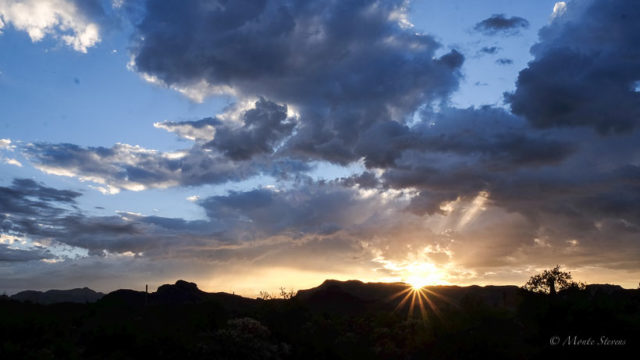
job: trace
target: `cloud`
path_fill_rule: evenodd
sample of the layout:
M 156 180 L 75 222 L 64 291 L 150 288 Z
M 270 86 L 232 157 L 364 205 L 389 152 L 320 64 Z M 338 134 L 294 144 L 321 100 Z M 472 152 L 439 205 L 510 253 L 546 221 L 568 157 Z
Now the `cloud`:
M 72 191 L 49 188 L 27 179 L 15 179 L 10 187 L 0 187 L 0 204 L 3 210 L 0 232 L 4 236 L 25 238 L 32 242 L 45 244 L 30 252 L 0 248 L 0 256 L 26 260 L 57 258 L 48 251 L 49 247 L 63 244 L 74 249 L 87 249 L 89 256 L 103 257 L 112 254 L 131 254 L 154 258 L 180 258 L 192 256 L 199 257 L 198 252 L 204 252 L 221 260 L 259 247 L 263 240 L 268 247 L 277 236 L 276 243 L 298 241 L 306 242 L 306 237 L 316 235 L 323 237 L 362 223 L 375 211 L 374 200 L 361 197 L 358 192 L 332 183 L 308 183 L 287 191 L 260 189 L 211 197 L 202 200 L 194 199 L 207 213 L 207 220 L 188 221 L 178 218 L 169 218 L 122 212 L 115 216 L 87 216 L 76 210 L 74 201 L 80 194 Z
M 9 139 L 0 139 L 0 149 L 3 150 L 13 150 L 15 147 L 15 145 L 11 145 L 12 143 L 13 142 Z
M 376 188 L 380 184 L 379 180 L 373 172 L 367 171 L 363 172 L 363 173 L 345 178 L 340 179 L 340 181 L 344 186 L 348 187 L 352 187 L 357 186 L 363 189 L 371 189 Z
M 14 179 L 10 186 L 0 186 L 0 208 L 2 212 L 0 216 L 0 262 L 19 262 L 37 260 L 50 260 L 56 257 L 49 249 L 41 244 L 31 241 L 23 236 L 41 229 L 49 229 L 55 226 L 56 220 L 64 214 L 76 210 L 75 201 L 81 194 L 75 191 L 63 190 L 47 187 L 30 179 Z
M 278 105 L 262 98 L 255 103 L 255 107 L 246 111 L 243 116 L 243 123 L 241 127 L 223 126 L 219 126 L 216 130 L 216 134 L 214 139 L 204 146 L 217 149 L 231 159 L 236 160 L 247 160 L 258 154 L 271 154 L 283 139 L 291 134 L 296 124 L 293 120 L 288 118 L 287 107 Z
M 195 121 L 169 122 L 154 123 L 154 126 L 174 133 L 183 138 L 202 144 L 204 148 L 215 149 L 230 159 L 235 160 L 247 160 L 256 155 L 269 154 L 273 153 L 276 147 L 280 146 L 282 141 L 291 134 L 296 124 L 294 116 L 290 116 L 287 106 L 276 104 L 263 98 L 260 98 L 254 102 L 248 101 L 237 103 L 215 118 L 206 118 Z
M 605 158 L 601 148 L 609 148 L 612 144 L 599 144 L 597 148 L 569 147 L 573 152 L 559 156 L 518 154 L 522 149 L 512 143 L 494 152 L 488 144 L 502 140 L 489 129 L 509 127 L 503 123 L 516 122 L 506 134 L 514 134 L 527 129 L 525 121 L 520 122 L 501 110 L 487 109 L 450 110 L 437 119 L 425 139 L 440 139 L 431 152 L 409 151 L 399 158 L 396 166 L 330 182 L 297 181 L 290 187 L 260 188 L 195 199 L 207 214 L 207 219 L 194 221 L 122 212 L 114 216 L 87 216 L 73 210 L 78 193 L 53 189 L 27 180 L 17 180 L 0 193 L 7 211 L 2 222 L 2 230 L 34 239 L 45 239 L 88 251 L 87 256 L 114 263 L 129 255 L 137 265 L 149 269 L 149 260 L 166 264 L 181 262 L 210 265 L 245 263 L 260 267 L 288 266 L 294 268 L 350 267 L 385 268 L 390 278 L 401 275 L 396 266 L 416 261 L 436 263 L 440 269 L 463 269 L 468 275 L 456 275 L 459 282 L 484 271 L 498 271 L 502 268 L 522 269 L 533 264 L 559 263 L 581 266 L 585 264 L 633 269 L 640 249 L 635 239 L 640 229 L 640 214 L 635 205 L 640 199 L 637 184 L 640 172 L 637 166 L 623 165 L 626 159 L 618 159 L 611 168 L 594 171 L 580 165 L 585 158 L 601 162 L 593 153 Z M 632 149 L 637 139 L 631 139 L 621 148 Z M 18 201 L 35 201 L 16 206 L 5 205 Z M 561 134 L 554 134 L 549 141 L 559 141 Z M 592 144 L 595 139 L 586 137 L 580 140 Z
M 332 183 L 312 183 L 299 186 L 289 190 L 281 191 L 266 189 L 259 189 L 242 192 L 232 192 L 224 196 L 215 196 L 203 200 L 199 203 L 206 211 L 209 218 L 219 220 L 231 227 L 235 227 L 234 231 L 247 230 L 253 240 L 270 236 L 287 234 L 291 237 L 297 237 L 311 234 L 322 235 L 329 235 L 346 228 L 356 226 L 366 220 L 373 210 L 376 200 L 361 197 L 357 192 Z
M 37 260 L 50 259 L 55 257 L 45 249 L 40 248 L 24 250 L 22 249 L 14 249 L 5 244 L 0 244 L 0 263 L 5 262 L 20 262 Z
M 508 58 L 500 58 L 496 60 L 496 63 L 499 65 L 511 65 L 513 64 L 513 60 Z
M 529 27 L 529 22 L 524 18 L 515 16 L 507 18 L 505 14 L 495 14 L 490 17 L 479 22 L 474 27 L 475 30 L 485 35 L 517 35 L 520 31 Z
M 193 121 L 155 123 L 154 126 L 174 133 L 181 137 L 196 141 L 191 148 L 170 152 L 162 152 L 137 146 L 119 143 L 111 147 L 82 147 L 72 144 L 57 144 L 39 143 L 22 145 L 21 150 L 36 168 L 46 173 L 61 176 L 66 176 L 93 183 L 92 187 L 106 194 L 116 194 L 122 190 L 141 191 L 151 188 L 165 188 L 177 186 L 193 186 L 207 184 L 219 184 L 247 179 L 262 174 L 285 177 L 309 170 L 311 166 L 305 161 L 275 154 L 287 137 L 291 135 L 296 125 L 296 118 L 287 107 L 261 98 L 252 103 L 237 103 L 216 117 Z
M 295 109 L 300 118 L 295 133 L 281 149 L 299 156 L 345 164 L 356 161 L 362 156 L 355 151 L 359 132 L 383 121 L 405 122 L 422 104 L 443 101 L 457 88 L 460 67 L 464 59 L 461 54 L 453 50 L 438 59 L 435 55 L 440 46 L 432 37 L 414 32 L 407 23 L 401 21 L 406 8 L 404 0 L 379 2 L 373 0 L 358 2 L 328 1 L 266 1 L 262 2 L 238 1 L 214 5 L 207 1 L 196 1 L 185 3 L 147 2 L 145 15 L 136 25 L 137 31 L 132 49 L 134 69 L 155 82 L 179 89 L 192 89 L 198 93 L 207 88 L 228 88 L 241 100 L 263 96 L 265 100 Z M 254 153 L 255 149 L 235 149 L 235 155 L 227 149 L 229 156 L 244 157 Z M 288 133 L 288 125 L 274 124 L 279 138 Z M 260 139 L 261 152 L 273 147 Z M 268 133 L 266 127 L 262 129 L 261 136 Z
M 636 20 L 640 15 L 640 9 L 629 1 L 617 1 L 576 1 L 567 3 L 563 15 L 541 30 L 539 42 L 530 49 L 535 59 L 519 74 L 514 93 L 506 94 L 506 99 L 514 113 L 526 117 L 534 127 L 542 128 L 583 126 L 594 129 L 602 135 L 628 132 L 637 127 L 640 116 L 640 94 L 634 88 L 640 76 L 640 63 L 636 60 L 640 56 L 638 35 L 640 26 Z
M 16 149 L 16 145 L 12 145 L 12 141 L 9 139 L 0 139 L 0 161 L 4 162 L 5 164 L 12 165 L 19 167 L 22 167 L 22 163 L 18 160 L 14 158 L 2 156 L 1 152 L 12 152 Z
M 207 142 L 213 140 L 215 133 L 215 126 L 221 124 L 221 121 L 215 118 L 204 118 L 204 119 L 193 121 L 185 121 L 177 122 L 167 121 L 154 123 L 154 127 L 162 129 L 174 133 L 180 137 L 186 139 L 199 142 Z
M 7 187 L 0 187 L 0 200 L 1 208 L 6 212 L 16 213 L 26 215 L 31 215 L 39 213 L 53 216 L 60 212 L 57 203 L 72 205 L 75 203 L 75 199 L 82 194 L 77 192 L 66 190 L 59 190 L 44 186 L 30 179 L 14 179 L 11 186 Z
M 189 238 L 204 233 L 211 234 L 215 228 L 201 221 L 188 222 L 181 219 L 172 219 L 153 217 L 124 213 L 117 216 L 87 216 L 77 208 L 76 199 L 82 194 L 69 190 L 60 190 L 48 187 L 29 179 L 14 179 L 10 186 L 0 188 L 0 241 L 0 261 L 22 261 L 67 258 L 79 253 L 76 249 L 87 249 L 90 255 L 105 256 L 106 252 L 123 254 L 128 252 L 135 253 L 147 252 L 151 254 L 155 252 L 162 253 L 172 244 L 180 246 L 188 246 Z M 63 245 L 71 247 L 68 255 L 60 255 L 56 249 Z M 22 247 L 15 247 L 16 242 L 20 243 Z
M 121 190 L 140 191 L 150 188 L 165 188 L 180 185 L 220 184 L 225 182 L 242 180 L 272 169 L 271 162 L 232 161 L 223 155 L 196 145 L 187 150 L 175 152 L 162 152 L 125 144 L 117 144 L 110 148 L 100 147 L 82 147 L 71 144 L 58 144 L 36 143 L 25 147 L 24 152 L 37 168 L 46 173 L 54 175 L 76 177 L 82 181 L 93 182 L 101 192 L 115 194 Z M 285 166 L 290 165 L 295 169 L 297 163 L 283 161 L 275 165 Z
M 498 53 L 498 52 L 502 49 L 496 46 L 489 46 L 491 47 L 486 46 L 484 47 L 482 47 L 479 51 L 479 53 L 493 55 Z
M 76 208 L 77 192 L 54 189 L 22 179 L 0 189 L 1 232 L 86 250 L 86 257 L 120 264 L 129 258 L 137 270 L 154 269 L 151 263 L 166 265 L 174 272 L 179 266 L 210 268 L 239 263 L 247 269 L 275 267 L 308 268 L 376 269 L 371 278 L 400 276 L 403 266 L 422 261 L 450 271 L 450 281 L 480 280 L 485 272 L 518 271 L 560 263 L 577 267 L 588 265 L 637 271 L 640 224 L 640 177 L 636 105 L 637 83 L 635 41 L 634 13 L 623 1 L 568 3 L 565 11 L 540 32 L 540 42 L 531 49 L 535 59 L 520 74 L 515 92 L 506 97 L 513 111 L 490 106 L 453 109 L 447 100 L 458 84 L 463 57 L 455 49 L 436 57 L 440 45 L 427 35 L 416 34 L 406 22 L 399 23 L 403 2 L 231 2 L 220 5 L 196 1 L 187 3 L 150 2 L 136 27 L 136 40 L 132 50 L 136 69 L 166 85 L 198 92 L 204 87 L 230 87 L 239 99 L 221 114 L 194 121 L 166 121 L 153 125 L 193 142 L 190 148 L 168 153 L 122 143 L 109 147 L 83 147 L 71 144 L 15 144 L 37 168 L 51 174 L 77 177 L 107 192 L 233 182 L 261 174 L 275 175 L 274 185 L 209 196 L 198 191 L 187 199 L 202 208 L 207 218 L 195 221 L 122 212 L 112 216 L 89 216 Z M 305 174 L 316 159 L 342 164 L 363 163 L 365 171 L 332 181 L 313 181 Z M 522 22 L 514 28 L 495 28 L 496 34 L 523 29 Z M 2 140 L 0 146 L 9 149 L 14 143 Z
M 89 48 L 94 46 L 101 41 L 99 24 L 96 19 L 104 18 L 105 14 L 100 1 L 96 0 L 79 1 L 75 0 L 0 0 L 0 30 L 7 25 L 11 25 L 18 30 L 27 32 L 33 42 L 41 41 L 48 35 L 60 40 L 78 52 L 86 53 Z
M 554 134 L 537 133 L 530 130 L 527 124 L 520 118 L 515 117 L 502 109 L 485 106 L 487 107 L 462 109 L 446 108 L 436 113 L 424 112 L 423 116 L 430 121 L 417 126 L 422 142 L 427 149 L 436 152 L 442 152 L 474 157 L 479 164 L 493 168 L 500 167 L 507 169 L 522 167 L 535 167 L 550 164 L 558 164 L 573 152 L 574 146 L 565 139 L 555 138 Z
M 554 5 L 553 11 L 551 17 L 554 18 L 561 16 L 566 12 L 566 8 L 567 6 L 566 2 L 562 1 L 560 2 L 556 2 Z
M 387 168 L 392 169 L 398 166 L 397 161 L 405 156 L 415 156 L 423 159 L 427 158 L 442 159 L 453 155 L 470 156 L 476 161 L 486 166 L 501 166 L 507 168 L 522 166 L 535 166 L 539 164 L 552 163 L 560 161 L 572 152 L 571 145 L 531 131 L 525 122 L 501 109 L 489 107 L 463 109 L 443 108 L 438 113 L 429 110 L 422 112 L 423 119 L 411 127 L 393 122 L 381 122 L 362 134 L 357 149 L 358 153 L 363 155 L 365 165 L 370 168 Z

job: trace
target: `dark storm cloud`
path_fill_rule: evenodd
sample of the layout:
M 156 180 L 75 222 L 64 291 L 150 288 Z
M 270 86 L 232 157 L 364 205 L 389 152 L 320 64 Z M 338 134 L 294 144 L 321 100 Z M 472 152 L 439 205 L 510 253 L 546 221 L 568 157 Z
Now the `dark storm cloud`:
M 154 124 L 154 126 L 175 133 L 179 136 L 203 144 L 204 148 L 217 150 L 231 160 L 248 160 L 257 155 L 271 155 L 285 138 L 291 134 L 296 124 L 294 119 L 288 117 L 287 106 L 279 105 L 261 98 L 251 108 L 241 112 L 238 121 L 225 121 L 218 118 L 206 118 L 195 121 L 172 122 L 168 121 Z M 232 106 L 222 117 L 236 111 Z
M 432 38 L 403 27 L 404 1 L 364 1 L 222 2 L 196 1 L 184 3 L 151 1 L 146 3 L 145 17 L 136 25 L 138 33 L 132 49 L 137 70 L 151 75 L 169 85 L 185 88 L 201 85 L 202 80 L 214 87 L 230 87 L 241 98 L 266 96 L 240 116 L 242 125 L 210 118 L 194 122 L 164 122 L 155 125 L 197 142 L 184 156 L 156 152 L 120 143 L 110 148 L 98 147 L 83 148 L 68 144 L 33 144 L 26 149 L 27 156 L 44 171 L 96 180 L 106 192 L 178 185 L 193 185 L 241 180 L 262 173 L 306 170 L 305 160 L 316 159 L 347 165 L 364 157 L 368 166 L 387 166 L 407 147 L 403 133 L 408 131 L 403 123 L 421 106 L 447 100 L 448 95 L 457 88 L 460 68 L 465 58 L 454 49 L 439 57 L 434 56 L 440 45 Z M 295 121 L 286 117 L 289 106 L 297 113 Z M 277 157 L 269 157 L 277 148 Z M 384 149 L 375 149 L 381 143 Z
M 75 200 L 81 194 L 68 190 L 60 190 L 44 186 L 29 179 L 15 179 L 10 187 L 0 187 L 0 233 L 3 237 L 0 243 L 0 261 L 24 261 L 56 258 L 44 245 L 29 246 L 35 240 L 56 245 L 64 244 L 88 250 L 90 254 L 102 254 L 105 250 L 113 253 L 136 252 L 164 253 L 177 246 L 187 246 L 199 236 L 215 233 L 217 224 L 213 221 L 189 221 L 157 217 L 148 217 L 132 214 L 122 214 L 118 216 L 109 216 L 95 217 L 82 214 L 75 206 Z M 26 241 L 21 248 L 7 247 L 15 241 Z
M 288 234 L 295 237 L 311 234 L 327 235 L 357 224 L 361 215 L 357 212 L 365 212 L 366 207 L 370 205 L 375 201 L 362 199 L 352 190 L 330 183 L 317 183 L 304 185 L 290 190 L 280 191 L 265 189 L 260 189 L 244 192 L 232 192 L 227 195 L 207 198 L 200 203 L 211 219 L 218 219 L 225 223 L 234 223 L 234 231 L 246 229 L 251 231 L 252 237 L 269 236 L 280 234 Z
M 162 226 L 163 222 L 158 219 L 147 221 L 145 217 L 136 215 L 131 215 L 92 217 L 76 215 L 62 217 L 56 221 L 57 229 L 51 232 L 37 232 L 29 235 L 36 236 L 49 236 L 55 238 L 60 243 L 88 250 L 90 255 L 104 256 L 106 250 L 111 253 L 123 253 L 127 252 L 138 253 L 144 252 L 153 257 L 155 253 L 167 255 L 174 248 L 192 245 L 193 232 L 182 228 L 178 236 L 170 226 Z M 165 222 L 178 221 L 182 219 L 165 219 Z
M 405 150 L 422 146 L 419 142 L 419 135 L 415 133 L 406 125 L 391 121 L 384 121 L 374 125 L 362 133 L 355 149 L 358 154 L 363 157 L 365 165 L 369 168 L 377 167 L 382 168 L 393 166 L 396 160 Z
M 343 187 L 336 183 L 321 183 L 305 182 L 292 189 L 284 191 L 260 189 L 207 198 L 199 203 L 209 216 L 206 220 L 188 221 L 184 219 L 142 215 L 124 212 L 114 216 L 90 216 L 62 207 L 62 203 L 75 201 L 76 193 L 39 186 L 46 200 L 55 199 L 59 201 L 42 210 L 36 207 L 27 212 L 18 208 L 4 208 L 1 220 L 3 240 L 0 244 L 0 262 L 52 259 L 60 260 L 60 255 L 55 255 L 49 250 L 63 245 L 87 250 L 89 256 L 100 257 L 116 254 L 166 259 L 179 258 L 198 258 L 213 261 L 225 261 L 235 258 L 253 259 L 261 256 L 263 250 L 286 252 L 290 242 L 297 242 L 298 252 L 313 251 L 314 247 L 306 245 L 309 236 L 317 236 L 310 244 L 318 244 L 325 237 L 361 224 L 375 208 L 376 199 L 362 199 L 354 190 Z M 4 245 L 8 241 L 26 241 L 33 244 L 39 242 L 46 244 L 18 250 Z M 358 246 L 344 239 L 337 242 L 329 240 L 324 244 L 357 250 Z M 32 189 L 36 186 L 22 180 L 15 180 L 16 187 Z M 272 236 L 281 237 L 274 243 L 259 244 Z
M 194 1 L 185 3 L 171 2 L 147 2 L 146 16 L 137 26 L 137 37 L 132 50 L 137 70 L 155 77 L 166 84 L 181 88 L 197 87 L 203 81 L 214 87 L 230 87 L 239 97 L 264 96 L 269 100 L 294 107 L 301 114 L 299 127 L 284 149 L 292 154 L 344 164 L 357 160 L 361 156 L 354 151 L 361 132 L 381 121 L 403 121 L 422 104 L 444 100 L 458 85 L 459 70 L 464 58 L 459 52 L 452 51 L 437 59 L 434 52 L 441 46 L 432 38 L 403 27 L 399 20 L 405 10 L 405 1 L 335 1 L 244 1 L 224 2 Z M 241 150 L 238 156 L 247 156 L 252 151 Z
M 443 108 L 438 112 L 424 111 L 422 121 L 411 127 L 391 121 L 376 124 L 362 134 L 356 149 L 357 153 L 363 156 L 366 167 L 394 168 L 398 159 L 407 151 L 431 154 L 432 156 L 452 154 L 470 157 L 484 166 L 494 167 L 513 168 L 521 166 L 534 166 L 559 162 L 573 151 L 572 145 L 564 139 L 558 140 L 547 134 L 533 132 L 522 119 L 514 116 L 501 109 L 489 107 L 463 109 Z
M 0 243 L 0 262 L 12 262 L 50 259 L 54 257 L 48 250 L 40 246 L 33 246 L 25 248 L 9 247 L 13 242 L 21 239 L 15 235 L 24 235 L 24 230 L 35 229 L 40 226 L 48 226 L 59 216 L 75 208 L 75 199 L 82 194 L 68 190 L 60 190 L 48 187 L 29 179 L 14 179 L 10 186 L 0 188 L 0 233 L 3 237 Z
M 496 63 L 500 65 L 511 65 L 513 64 L 513 60 L 508 58 L 500 58 L 496 60 Z
M 262 98 L 256 102 L 254 108 L 246 111 L 243 115 L 243 125 L 239 128 L 235 128 L 227 126 L 216 126 L 215 139 L 204 146 L 218 149 L 222 153 L 233 160 L 247 160 L 258 154 L 270 154 L 274 151 L 274 147 L 287 136 L 289 136 L 295 126 L 294 122 L 287 119 L 287 106 L 281 106 Z
M 529 22 L 524 18 L 516 16 L 508 17 L 504 14 L 495 14 L 490 17 L 481 21 L 474 26 L 474 30 L 475 30 L 486 35 L 494 35 L 498 34 L 505 35 L 514 35 L 519 33 L 523 29 L 527 29 L 529 26 Z
M 569 2 L 565 13 L 555 18 L 551 24 L 540 30 L 538 43 L 530 49 L 535 59 L 519 74 L 515 92 L 506 95 L 506 99 L 515 114 L 523 115 L 535 126 L 539 128 L 583 126 L 592 128 L 602 134 L 627 132 L 637 127 L 640 117 L 640 94 L 636 90 L 637 82 L 640 78 L 640 22 L 640 8 L 633 2 L 622 0 L 600 1 Z
M 380 183 L 375 174 L 369 171 L 366 171 L 362 173 L 345 178 L 339 179 L 340 183 L 347 187 L 359 186 L 360 188 L 367 189 L 377 188 Z
M 20 262 L 37 260 L 50 259 L 54 257 L 50 252 L 43 248 L 27 249 L 18 249 L 10 248 L 8 245 L 0 243 L 0 263 L 5 262 Z
M 155 126 L 177 134 L 177 135 L 203 144 L 203 148 L 216 149 L 231 160 L 248 160 L 257 155 L 268 155 L 273 153 L 275 149 L 285 138 L 291 134 L 296 124 L 294 119 L 288 118 L 287 106 L 276 104 L 261 97 L 252 108 L 244 110 L 239 116 L 238 121 L 224 121 L 218 118 L 206 118 L 195 121 L 169 122 L 156 123 Z M 236 111 L 232 105 L 223 116 Z
M 463 109 L 447 108 L 437 113 L 424 112 L 423 116 L 428 120 L 416 127 L 416 131 L 420 133 L 421 142 L 426 149 L 435 152 L 451 153 L 465 156 L 476 157 L 481 164 L 490 168 L 512 168 L 531 166 L 536 166 L 559 163 L 573 152 L 574 148 L 571 142 L 551 134 L 532 132 L 525 122 L 501 109 L 489 107 Z
M 552 137 L 526 140 L 515 138 L 501 144 L 498 135 L 487 153 L 483 146 L 482 136 L 470 132 L 469 137 L 478 141 L 448 141 L 447 136 L 443 136 L 444 149 L 450 149 L 447 156 L 435 156 L 431 154 L 408 152 L 398 159 L 394 168 L 386 169 L 381 178 L 383 185 L 398 189 L 415 188 L 420 194 L 412 200 L 408 210 L 417 214 L 445 213 L 441 208 L 443 204 L 458 199 L 472 199 L 485 191 L 493 206 L 521 215 L 535 227 L 537 235 L 546 234 L 557 241 L 587 238 L 597 244 L 612 236 L 623 236 L 640 224 L 640 212 L 632 205 L 640 199 L 640 187 L 637 180 L 638 166 L 628 164 L 626 159 L 616 154 L 628 152 L 630 159 L 639 156 L 633 145 L 638 139 L 638 135 L 613 142 L 599 143 L 597 135 L 580 134 L 556 134 Z M 611 222 L 625 224 L 627 231 L 614 235 L 603 230 L 602 224 Z M 572 145 L 565 146 L 561 139 L 573 137 Z
M 10 187 L 0 187 L 0 211 L 7 213 L 13 213 L 27 216 L 39 214 L 50 215 L 56 215 L 59 211 L 58 207 L 60 204 L 69 205 L 74 205 L 77 197 L 81 195 L 80 193 L 67 190 L 59 190 L 41 185 L 33 179 L 14 179 Z

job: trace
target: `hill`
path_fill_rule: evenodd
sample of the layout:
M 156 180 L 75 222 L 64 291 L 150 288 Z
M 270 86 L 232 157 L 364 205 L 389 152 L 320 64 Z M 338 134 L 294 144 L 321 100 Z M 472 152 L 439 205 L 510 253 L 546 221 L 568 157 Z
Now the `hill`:
M 416 291 L 401 283 L 370 283 L 329 280 L 317 287 L 300 291 L 290 299 L 251 299 L 229 294 L 204 292 L 194 283 L 180 280 L 173 284 L 162 285 L 153 293 L 117 289 L 93 303 L 56 303 L 47 305 L 31 302 L 22 302 L 6 297 L 0 299 L 0 357 L 5 358 L 102 359 L 106 358 L 201 359 L 490 359 L 619 358 L 630 358 L 640 350 L 640 290 L 629 290 L 613 285 L 590 285 L 583 289 L 570 289 L 551 296 L 529 292 L 514 286 L 429 286 Z
M 78 288 L 67 290 L 49 290 L 44 292 L 29 290 L 20 292 L 9 297 L 14 300 L 42 304 L 65 303 L 63 302 L 76 303 L 90 303 L 95 302 L 102 298 L 105 294 L 98 292 L 96 292 L 86 287 L 82 288 Z

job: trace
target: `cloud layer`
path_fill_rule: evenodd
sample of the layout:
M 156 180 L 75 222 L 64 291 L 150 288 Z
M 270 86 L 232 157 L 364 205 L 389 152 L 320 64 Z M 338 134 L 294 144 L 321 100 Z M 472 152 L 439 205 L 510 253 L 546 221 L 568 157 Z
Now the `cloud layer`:
M 313 158 L 320 158 L 343 164 L 358 160 L 361 155 L 356 152 L 360 132 L 382 121 L 402 122 L 422 104 L 445 100 L 457 86 L 459 68 L 464 60 L 460 53 L 452 51 L 438 58 L 434 54 L 441 47 L 432 37 L 412 31 L 402 20 L 406 11 L 404 1 L 245 1 L 221 3 L 213 7 L 209 1 L 194 1 L 187 4 L 148 2 L 144 19 L 137 26 L 137 38 L 133 50 L 135 69 L 172 87 L 200 89 L 203 83 L 214 89 L 229 88 L 240 98 L 264 96 L 268 100 L 294 108 L 301 120 L 297 133 L 287 146 L 292 153 Z
M 326 268 L 367 268 L 372 278 L 399 278 L 412 262 L 429 262 L 447 270 L 448 282 L 474 281 L 490 273 L 523 271 L 559 263 L 577 267 L 598 267 L 637 272 L 640 252 L 640 159 L 638 121 L 639 11 L 626 0 L 570 2 L 540 32 L 539 42 L 532 48 L 533 60 L 521 71 L 514 92 L 505 95 L 510 110 L 493 106 L 455 108 L 447 101 L 459 84 L 464 57 L 459 51 L 443 48 L 432 36 L 416 33 L 407 21 L 405 1 L 262 1 L 148 2 L 136 26 L 132 52 L 135 70 L 159 83 L 203 96 L 227 88 L 238 100 L 221 114 L 199 120 L 158 122 L 154 126 L 191 141 L 190 148 L 173 152 L 162 152 L 125 144 L 108 147 L 82 147 L 71 144 L 34 143 L 17 148 L 38 168 L 50 174 L 69 176 L 91 182 L 103 192 L 227 183 L 267 174 L 276 179 L 272 185 L 191 199 L 206 215 L 200 221 L 125 213 L 109 216 L 88 216 L 75 208 L 78 193 L 18 179 L 0 191 L 4 233 L 42 241 L 48 240 L 88 252 L 86 256 L 104 259 L 115 256 L 171 262 L 192 260 L 217 265 L 237 262 L 257 267 Z M 342 165 L 362 164 L 365 171 L 331 181 L 311 179 L 308 174 L 313 160 Z M 476 30 L 489 35 L 515 33 L 529 26 L 525 19 L 497 14 L 476 24 Z M 51 254 L 0 247 L 0 256 L 20 260 L 52 260 Z M 495 55 L 500 49 L 486 47 L 481 52 Z

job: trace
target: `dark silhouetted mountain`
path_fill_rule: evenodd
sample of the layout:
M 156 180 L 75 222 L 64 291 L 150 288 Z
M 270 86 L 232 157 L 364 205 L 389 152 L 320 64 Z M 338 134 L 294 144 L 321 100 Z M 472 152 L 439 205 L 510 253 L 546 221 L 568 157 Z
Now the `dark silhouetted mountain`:
M 106 304 L 114 306 L 122 306 L 126 305 L 133 306 L 141 306 L 145 304 L 146 300 L 146 296 L 145 292 L 143 292 L 127 289 L 121 289 L 109 293 L 104 296 L 99 302 L 100 303 Z
M 14 300 L 26 302 L 26 301 L 41 304 L 48 304 L 68 302 L 71 303 L 90 303 L 95 302 L 102 298 L 105 294 L 98 292 L 96 292 L 86 287 L 82 288 L 79 288 L 67 290 L 49 290 L 44 292 L 29 290 L 20 292 L 9 297 Z
M 343 281 L 333 280 L 325 280 L 320 286 L 306 290 L 301 290 L 297 293 L 296 297 L 300 299 L 310 299 L 323 293 L 334 293 L 341 292 L 367 302 L 382 300 L 399 292 L 406 289 L 407 285 L 403 283 L 366 283 L 356 280 Z
M 228 309 L 244 309 L 249 308 L 255 304 L 257 300 L 243 297 L 222 292 L 216 293 L 211 293 L 205 292 L 199 289 L 196 284 L 182 280 L 178 280 L 175 284 L 167 284 L 159 286 L 156 292 L 148 293 L 132 290 L 117 290 L 106 295 L 101 299 L 100 303 L 111 304 L 117 304 L 133 306 L 154 305 L 170 305 L 201 304 L 207 302 L 216 302 Z
M 175 284 L 171 285 L 167 284 L 160 286 L 155 293 L 151 296 L 154 303 L 171 304 L 182 303 L 180 304 L 197 303 L 201 303 L 207 300 L 209 294 L 200 290 L 195 283 L 188 282 L 183 280 L 178 280 Z
M 618 285 L 604 284 L 589 284 L 591 285 L 586 285 L 586 289 L 593 295 L 598 294 L 605 294 L 622 293 L 626 291 L 625 289 Z
M 326 280 L 323 284 L 315 288 L 299 291 L 295 298 L 318 309 L 338 311 L 367 311 L 376 309 L 383 310 L 393 310 L 400 304 L 405 297 L 410 297 L 404 304 L 410 306 L 410 299 L 413 295 L 406 283 L 365 283 L 355 280 L 346 281 Z M 467 287 L 453 286 L 426 286 L 421 289 L 424 300 L 425 296 L 431 305 L 439 308 L 446 307 L 456 307 L 462 304 L 472 304 L 512 310 L 517 307 L 524 293 L 518 286 L 471 286 Z
M 109 293 L 94 303 L 41 304 L 0 297 L 0 359 L 32 358 L 75 359 L 385 359 L 512 359 L 635 358 L 640 350 L 640 290 L 623 289 L 614 285 L 588 285 L 585 289 L 573 288 L 561 291 L 555 296 L 532 292 L 513 286 L 427 286 L 415 292 L 404 283 L 371 283 L 329 280 L 317 287 L 300 291 L 291 299 L 251 299 L 225 293 L 210 293 L 200 290 L 196 284 L 180 280 L 173 284 L 162 285 L 153 293 L 130 290 L 119 290 Z M 605 346 L 569 346 L 549 344 L 556 338 L 562 342 L 591 339 L 599 343 L 604 335 L 609 343 Z M 37 292 L 22 292 L 23 297 L 36 296 Z

